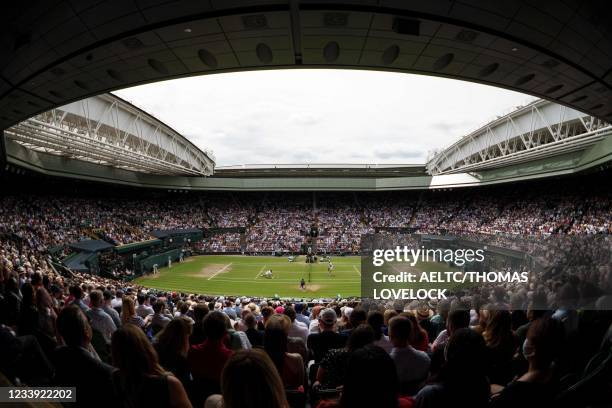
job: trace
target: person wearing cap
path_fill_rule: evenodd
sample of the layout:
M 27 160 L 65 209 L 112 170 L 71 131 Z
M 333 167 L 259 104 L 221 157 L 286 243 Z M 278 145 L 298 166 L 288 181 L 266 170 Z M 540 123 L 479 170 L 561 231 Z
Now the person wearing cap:
M 307 343 L 308 348 L 313 352 L 315 363 L 319 363 L 330 349 L 340 348 L 344 347 L 347 338 L 339 334 L 336 330 L 337 314 L 332 308 L 327 308 L 322 310 L 318 317 L 320 333 L 312 333 L 308 336 Z

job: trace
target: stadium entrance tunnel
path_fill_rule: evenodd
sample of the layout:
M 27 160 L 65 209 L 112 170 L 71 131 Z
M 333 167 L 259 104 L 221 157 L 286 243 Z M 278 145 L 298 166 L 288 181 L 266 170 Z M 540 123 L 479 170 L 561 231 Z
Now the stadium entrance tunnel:
M 107 0 L 96 2 L 53 3 L 42 14 L 39 3 L 23 2 L 5 7 L 0 20 L 6 45 L 0 55 L 0 129 L 6 129 L 34 115 L 67 103 L 116 89 L 178 77 L 237 71 L 288 68 L 336 68 L 382 70 L 440 76 L 487 84 L 538 96 L 612 122 L 612 36 L 605 2 L 581 2 L 577 0 L 538 3 L 516 0 L 497 2 L 439 0 L 422 2 L 348 0 L 327 2 L 280 0 L 215 2 L 122 2 L 120 7 Z

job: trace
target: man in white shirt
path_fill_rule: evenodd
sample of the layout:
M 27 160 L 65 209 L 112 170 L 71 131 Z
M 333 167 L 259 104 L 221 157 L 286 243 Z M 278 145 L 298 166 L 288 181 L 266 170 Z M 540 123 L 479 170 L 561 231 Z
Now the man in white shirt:
M 114 297 L 111 301 L 111 307 L 117 311 L 120 312 L 122 307 L 123 297 L 123 291 L 119 289 L 118 289 L 115 294 L 115 299 Z
M 413 329 L 412 324 L 408 318 L 401 316 L 393 317 L 389 322 L 389 337 L 393 345 L 390 355 L 395 363 L 400 387 L 403 391 L 408 392 L 418 389 L 418 385 L 427 379 L 430 365 L 430 358 L 425 352 L 414 349 L 410 344 L 410 340 Z

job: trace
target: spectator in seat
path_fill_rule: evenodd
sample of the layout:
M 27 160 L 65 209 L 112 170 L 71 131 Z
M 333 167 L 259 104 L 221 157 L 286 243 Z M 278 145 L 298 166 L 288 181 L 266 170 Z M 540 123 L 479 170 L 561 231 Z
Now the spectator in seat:
M 121 312 L 123 301 L 124 292 L 120 289 L 119 289 L 115 292 L 115 296 L 111 301 L 111 307 L 114 309 L 119 313 Z
M 333 389 L 343 385 L 346 374 L 346 369 L 349 357 L 353 352 L 374 342 L 375 338 L 375 333 L 371 326 L 363 324 L 354 329 L 351 334 L 347 342 L 346 347 L 342 348 L 329 350 L 319 365 L 316 375 L 316 380 L 313 385 L 313 389 Z
M 77 285 L 75 285 L 70 287 L 69 291 L 73 298 L 72 304 L 74 304 L 78 306 L 82 311 L 86 313 L 89 309 L 89 308 L 85 303 L 83 300 L 84 295 L 81 287 Z
M 450 312 L 446 321 L 446 329 L 440 332 L 438 336 L 434 341 L 432 345 L 431 362 L 430 369 L 433 375 L 438 373 L 444 363 L 444 351 L 449 339 L 453 332 L 459 329 L 469 327 L 470 313 L 467 309 L 455 309 Z
M 402 312 L 400 315 L 407 318 L 411 321 L 412 325 L 412 335 L 410 340 L 410 344 L 417 350 L 425 352 L 429 352 L 429 340 L 427 332 L 423 327 L 421 327 L 420 323 L 416 316 L 411 312 Z
M 197 396 L 193 399 L 196 406 L 201 406 L 199 402 L 203 403 L 209 395 L 220 392 L 220 378 L 222 370 L 225 364 L 234 353 L 226 346 L 225 341 L 227 337 L 226 320 L 225 314 L 219 311 L 212 311 L 206 315 L 204 319 L 203 328 L 207 337 L 202 343 L 191 346 L 188 353 L 187 357 L 194 383 L 194 389 L 200 389 Z
M 22 303 L 20 309 L 20 315 L 18 325 L 18 336 L 24 336 L 31 335 L 35 336 L 41 348 L 48 355 L 56 348 L 56 342 L 52 331 L 55 323 L 46 311 L 42 308 L 36 306 L 41 304 L 40 300 L 40 293 L 37 299 L 37 296 L 34 287 L 29 283 L 22 284 Z M 39 291 L 45 291 L 45 288 L 40 288 Z
M 46 356 L 35 336 L 31 335 L 21 336 L 16 336 L 15 332 L 5 325 L 0 324 L 0 376 L 5 375 L 9 381 L 14 383 L 18 380 L 30 385 L 37 386 L 48 385 L 53 375 L 53 368 L 51 363 Z
M 265 328 L 265 326 L 269 318 L 274 314 L 274 309 L 269 306 L 265 306 L 261 308 L 262 321 L 261 319 L 258 323 L 258 330 L 262 331 L 263 332 Z
M 490 306 L 485 304 L 482 308 L 478 310 L 477 320 L 477 324 L 470 327 L 479 334 L 483 334 L 486 329 L 488 324 L 491 317 L 491 312 L 486 308 Z
M 312 333 L 316 333 L 320 332 L 319 324 L 319 320 L 318 319 L 321 311 L 324 310 L 324 307 L 320 305 L 317 305 L 312 308 L 310 319 L 309 332 Z M 263 310 L 262 308 L 262 312 L 263 314 Z
M 558 307 L 553 314 L 552 317 L 558 320 L 563 326 L 565 334 L 569 336 L 575 331 L 577 330 L 579 320 L 576 308 L 576 303 L 580 297 L 578 288 L 573 285 L 569 282 L 567 282 L 559 289 L 556 295 Z
M 76 387 L 78 395 L 75 405 L 80 407 L 103 406 L 113 406 L 117 402 L 114 394 L 112 378 L 113 367 L 102 362 L 91 345 L 92 329 L 86 317 L 80 308 L 74 304 L 65 308 L 60 312 L 56 322 L 58 334 L 63 345 L 56 349 L 52 358 L 55 369 L 55 376 L 53 382 L 54 386 L 71 387 Z
M 227 332 L 228 336 L 227 338 L 227 342 L 231 349 L 235 351 L 242 349 L 248 349 L 252 348 L 249 340 L 245 332 L 237 330 L 233 328 L 233 323 L 229 316 L 223 311 L 223 315 L 225 319 Z
M 90 304 L 91 308 L 86 313 L 91 323 L 92 328 L 101 334 L 107 344 L 110 344 L 112 335 L 117 328 L 111 317 L 102 309 L 104 302 L 102 292 L 98 290 L 95 290 L 90 293 Z
M 253 349 L 237 351 L 228 361 L 222 373 L 221 380 L 221 387 L 222 395 L 216 394 L 209 397 L 206 401 L 204 408 L 289 408 L 282 381 L 271 359 L 263 350 Z
M 512 324 L 510 312 L 507 310 L 495 310 L 489 312 L 491 313 L 489 321 L 483 335 L 488 349 L 489 369 L 489 379 L 492 384 L 507 384 L 513 377 L 513 358 L 518 346 L 516 335 L 512 332 L 511 325 Z
M 192 330 L 191 326 L 187 320 L 182 318 L 177 318 L 168 322 L 162 331 L 157 334 L 154 346 L 159 358 L 160 365 L 166 370 L 173 373 L 181 382 L 187 391 L 191 389 L 191 374 L 189 364 L 187 360 L 187 355 L 189 348 L 189 338 Z
M 528 330 L 532 322 L 540 318 L 550 314 L 550 312 L 546 310 L 547 301 L 546 296 L 542 291 L 534 293 L 531 301 L 528 306 L 527 312 L 527 316 L 528 322 L 524 324 L 516 329 L 517 340 L 519 345 L 523 344 L 526 338 Z
M 291 326 L 291 322 L 289 318 L 283 313 L 275 313 L 267 320 L 266 326 L 272 322 L 277 325 L 280 325 L 284 330 L 287 335 L 287 351 L 290 353 L 296 353 L 300 355 L 305 362 L 309 360 L 309 352 L 306 345 L 302 339 L 297 337 L 289 337 L 288 333 Z
M 4 299 L 1 305 L 2 309 L 0 311 L 2 318 L 1 322 L 9 326 L 16 327 L 19 319 L 22 301 L 22 296 L 19 290 L 19 286 L 17 278 L 12 276 L 5 282 L 5 288 Z
M 296 313 L 295 309 L 291 306 L 287 306 L 284 310 L 284 314 L 288 316 L 291 320 L 291 326 L 288 335 L 291 337 L 295 337 L 303 339 L 304 343 L 306 344 L 309 331 L 307 326 L 296 319 Z
M 394 317 L 398 316 L 398 312 L 392 309 L 386 309 L 383 314 L 384 316 L 384 328 L 383 333 L 388 336 L 388 328 L 390 319 Z
M 310 327 L 310 320 L 308 316 L 303 313 L 305 313 L 307 309 L 307 305 L 303 303 L 295 303 L 296 320 L 302 323 L 308 328 Z
M 192 324 L 196 323 L 195 322 L 189 315 L 190 307 L 190 303 L 186 302 L 184 302 L 179 305 L 177 305 L 178 311 L 179 312 L 175 313 L 175 317 L 182 317 L 188 320 Z
M 104 300 L 104 304 L 101 308 L 111 317 L 117 328 L 121 326 L 121 319 L 119 313 L 112 306 L 112 301 L 113 297 L 111 292 L 106 289 L 103 293 Z
M 388 336 L 384 335 L 383 331 L 384 329 L 384 316 L 381 312 L 377 311 L 372 311 L 368 314 L 367 323 L 373 328 L 375 335 L 375 339 L 374 344 L 382 348 L 387 352 L 390 352 L 393 346 L 389 340 Z
M 434 353 L 443 351 L 449 339 L 453 332 L 461 328 L 465 328 L 469 326 L 470 318 L 470 314 L 469 310 L 461 309 L 456 309 L 449 313 L 446 324 L 446 329 L 441 331 L 437 338 L 434 341 L 432 345 L 432 350 Z
M 440 332 L 446 328 L 446 321 L 450 312 L 451 306 L 451 302 L 447 299 L 441 299 L 437 306 L 438 313 L 431 317 L 430 321 L 431 325 L 425 329 L 428 330 L 428 335 L 430 339 L 436 339 Z
M 349 328 L 342 331 L 341 334 L 347 338 L 350 336 L 352 330 L 362 324 L 367 324 L 367 314 L 365 310 L 360 307 L 356 307 L 350 314 L 349 319 Z
M 139 292 L 137 296 L 138 305 L 136 308 L 136 314 L 143 319 L 150 315 L 154 313 L 154 309 L 151 307 L 150 300 L 150 295 Z
M 308 337 L 307 343 L 308 349 L 312 351 L 315 363 L 319 363 L 329 350 L 344 347 L 347 337 L 336 332 L 336 328 L 337 316 L 335 310 L 328 308 L 320 312 L 318 319 L 320 332 L 318 333 L 311 333 Z
M 288 352 L 288 338 L 287 327 L 290 326 L 289 318 L 283 315 L 278 318 L 269 320 L 264 333 L 264 348 L 266 352 L 271 358 L 281 377 L 285 388 L 297 388 L 305 384 L 305 367 L 303 358 L 300 354 Z
M 202 343 L 206 337 L 205 333 L 203 329 L 203 321 L 205 317 L 209 312 L 209 306 L 205 303 L 198 303 L 193 309 L 194 321 L 192 333 L 190 339 L 190 345 L 198 344 Z
M 543 407 L 552 406 L 555 393 L 553 369 L 553 361 L 558 354 L 560 341 L 563 335 L 559 322 L 555 319 L 548 317 L 542 317 L 532 322 L 529 328 L 526 339 L 522 348 L 522 353 L 529 365 L 528 371 L 522 376 L 508 384 L 498 395 L 493 397 L 491 408 L 519 407 Z
M 400 386 L 400 391 L 404 394 L 412 395 L 418 390 L 418 386 L 426 380 L 429 372 L 430 362 L 430 358 L 425 352 L 417 350 L 410 344 L 414 328 L 411 322 L 408 318 L 401 316 L 393 317 L 389 322 L 389 336 L 393 346 L 390 355 L 394 362 Z
M 257 322 L 254 314 L 248 312 L 244 317 L 244 323 L 246 327 L 245 332 L 253 348 L 254 347 L 259 347 L 263 346 L 263 333 L 257 329 Z
M 145 325 L 144 319 L 136 314 L 134 301 L 132 297 L 128 296 L 123 297 L 122 311 L 121 313 L 122 325 L 131 324 L 136 326 L 142 329 Z
M 368 345 L 353 352 L 348 361 L 346 375 L 341 395 L 339 401 L 322 401 L 317 408 L 368 408 L 372 407 L 383 408 L 410 408 L 414 404 L 411 397 L 398 397 L 398 385 L 397 376 L 393 361 L 387 352 L 375 345 Z
M 124 406 L 143 408 L 155 407 L 192 408 L 184 388 L 180 381 L 173 375 L 163 370 L 159 363 L 157 354 L 142 330 L 131 324 L 127 324 L 114 332 L 112 339 L 112 357 L 113 365 L 118 369 L 113 374 L 113 382 L 117 396 Z
M 168 323 L 173 319 L 164 314 L 166 307 L 166 303 L 161 299 L 157 299 L 153 305 L 153 309 L 154 313 L 151 318 L 151 327 L 153 335 L 158 333 L 165 328 Z
M 352 313 L 353 309 L 352 307 L 344 306 L 345 307 L 341 307 L 341 314 L 339 319 L 337 323 L 338 331 L 341 332 L 343 331 L 351 328 L 350 321 L 349 321 L 351 313 Z
M 487 376 L 487 349 L 483 337 L 469 328 L 463 328 L 454 332 L 447 344 L 445 352 L 445 365 L 435 383 L 428 385 L 419 391 L 415 398 L 415 407 L 420 408 L 447 407 L 452 406 L 478 408 L 486 407 L 489 399 L 490 387 Z

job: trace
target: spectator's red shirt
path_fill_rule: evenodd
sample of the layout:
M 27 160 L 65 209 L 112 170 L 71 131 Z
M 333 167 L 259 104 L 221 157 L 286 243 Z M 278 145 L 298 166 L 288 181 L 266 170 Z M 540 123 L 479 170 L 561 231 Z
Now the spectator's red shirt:
M 233 351 L 227 348 L 222 340 L 216 341 L 211 341 L 207 339 L 202 343 L 191 347 L 188 354 L 188 360 L 194 380 L 212 380 L 219 381 L 222 370 L 226 362 L 232 355 Z
M 428 336 L 429 335 L 425 334 L 419 343 L 413 345 L 413 347 L 417 350 L 427 352 L 429 348 L 429 341 Z

